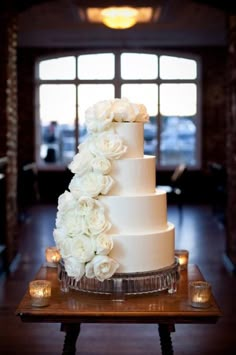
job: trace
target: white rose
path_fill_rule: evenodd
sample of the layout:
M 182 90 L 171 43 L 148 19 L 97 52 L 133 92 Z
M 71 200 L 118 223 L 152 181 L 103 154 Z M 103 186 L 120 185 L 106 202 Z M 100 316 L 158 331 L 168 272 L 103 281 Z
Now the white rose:
M 101 194 L 106 195 L 110 190 L 114 182 L 113 178 L 111 176 L 107 175 L 108 176 L 102 176 L 101 180 L 103 181 L 103 186 L 101 190 Z
M 71 171 L 72 173 L 77 174 L 80 176 L 90 171 L 91 171 L 91 164 L 93 157 L 93 155 L 87 150 L 82 150 L 81 152 L 76 154 L 73 158 L 72 162 L 70 163 L 68 167 Z
M 83 152 L 88 150 L 87 147 L 89 143 L 92 139 L 93 135 L 91 134 L 87 136 L 85 140 L 81 143 L 79 144 L 78 149 L 79 153 Z
M 92 161 L 92 168 L 94 172 L 99 172 L 103 174 L 104 175 L 108 174 L 111 170 L 111 163 L 107 158 L 103 157 L 96 156 Z
M 77 280 L 80 280 L 83 275 L 84 275 L 85 271 L 85 266 L 84 264 L 79 262 L 75 257 L 69 257 L 65 259 L 64 260 L 65 268 L 68 275 L 68 276 L 73 277 Z
M 129 100 L 125 98 L 121 98 L 123 99 L 115 99 L 113 102 L 112 106 L 112 110 L 114 113 L 114 121 L 121 122 L 131 122 L 135 121 L 138 112 L 136 106 L 129 102 Z
M 95 135 L 94 140 L 90 141 L 89 148 L 92 154 L 96 156 L 100 156 L 105 157 L 108 159 L 118 159 L 126 152 L 127 148 L 123 143 L 122 139 L 120 138 L 118 134 L 114 133 L 111 131 L 106 131 L 96 136 Z
M 60 246 L 64 239 L 67 237 L 65 228 L 58 228 L 60 229 L 55 228 L 53 231 L 53 234 L 54 240 L 58 248 L 60 248 Z
M 77 202 L 73 195 L 68 191 L 65 191 L 64 193 L 59 196 L 58 201 L 58 207 L 57 207 L 59 212 L 63 213 L 67 211 L 75 208 L 77 204 Z
M 63 259 L 67 258 L 72 256 L 72 238 L 68 238 L 67 236 L 67 238 L 60 242 L 60 245 L 59 250 L 60 248 L 60 253 Z
M 138 113 L 136 119 L 137 122 L 148 122 L 149 120 L 149 116 L 147 112 L 146 108 L 143 104 L 139 104 L 138 107 Z
M 62 212 L 58 211 L 56 219 L 56 227 L 64 229 L 67 236 L 68 237 L 74 237 L 79 234 L 83 231 L 83 225 L 82 223 L 83 221 L 79 212 L 78 204 L 75 208 Z
M 99 173 L 91 172 L 81 177 L 76 174 L 74 176 L 71 181 L 69 185 L 69 188 L 72 193 L 75 197 L 88 196 L 92 197 L 96 197 L 100 194 L 107 194 L 108 192 L 111 188 L 113 183 L 113 179 L 109 176 L 105 176 Z
M 96 239 L 96 254 L 101 255 L 108 255 L 111 250 L 112 250 L 113 246 L 113 240 L 111 236 L 107 234 L 103 233 L 104 234 L 100 234 Z
M 77 258 L 80 263 L 84 263 L 89 261 L 94 257 L 95 251 L 95 245 L 94 240 L 91 239 L 84 235 L 78 235 L 77 237 L 73 238 L 68 238 L 63 241 L 60 245 L 60 251 L 63 258 L 67 258 L 71 256 Z
M 98 201 L 90 197 L 86 196 L 83 196 L 79 198 L 78 202 L 79 214 L 82 216 L 86 216 L 98 205 Z M 100 203 L 99 206 L 101 205 Z
M 77 258 L 82 263 L 88 262 L 89 261 L 94 257 L 95 251 L 95 246 L 94 241 L 90 238 L 86 236 L 82 235 L 81 235 L 74 238 L 71 241 L 72 254 L 71 255 Z
M 98 255 L 93 258 L 91 262 L 86 264 L 85 269 L 86 277 L 91 278 L 96 278 L 100 281 L 104 281 L 105 279 L 109 279 L 115 272 L 118 269 L 119 265 L 115 260 L 107 256 Z
M 105 101 L 101 101 L 90 107 L 85 111 L 85 120 L 88 132 L 99 132 L 104 131 L 104 130 L 109 128 L 111 123 L 113 119 L 113 115 L 111 111 L 111 101 L 107 100 L 103 100 Z
M 93 210 L 86 216 L 87 233 L 90 235 L 97 235 L 109 230 L 111 227 L 111 225 L 109 221 L 108 222 L 105 216 L 104 209 L 102 208 L 97 208 Z

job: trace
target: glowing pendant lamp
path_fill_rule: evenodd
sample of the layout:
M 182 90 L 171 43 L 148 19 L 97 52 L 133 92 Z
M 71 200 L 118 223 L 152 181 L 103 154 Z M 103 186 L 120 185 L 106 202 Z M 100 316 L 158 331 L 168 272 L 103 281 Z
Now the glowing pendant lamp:
M 102 21 L 107 27 L 114 29 L 125 29 L 129 28 L 133 26 L 137 23 L 138 14 L 138 10 L 134 8 L 125 6 L 126 7 L 110 7 L 106 8 L 101 11 Z

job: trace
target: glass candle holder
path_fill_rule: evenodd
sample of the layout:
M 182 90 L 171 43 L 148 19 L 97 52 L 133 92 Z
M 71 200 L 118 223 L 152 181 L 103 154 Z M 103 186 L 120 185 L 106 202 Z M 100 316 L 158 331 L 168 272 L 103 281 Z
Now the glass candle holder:
M 180 267 L 180 270 L 184 270 L 187 269 L 188 266 L 189 252 L 188 250 L 175 250 L 175 255 L 178 259 Z
M 189 295 L 190 303 L 192 307 L 201 308 L 207 308 L 210 306 L 211 292 L 211 286 L 208 282 L 204 281 L 194 281 L 189 283 Z
M 29 285 L 29 291 L 32 301 L 32 306 L 39 307 L 44 307 L 49 305 L 49 303 L 51 295 L 51 282 L 46 280 L 34 280 L 36 281 L 31 281 Z
M 51 267 L 57 267 L 59 262 L 61 258 L 61 256 L 58 248 L 54 246 L 50 247 L 47 247 L 45 251 L 46 265 L 46 266 Z

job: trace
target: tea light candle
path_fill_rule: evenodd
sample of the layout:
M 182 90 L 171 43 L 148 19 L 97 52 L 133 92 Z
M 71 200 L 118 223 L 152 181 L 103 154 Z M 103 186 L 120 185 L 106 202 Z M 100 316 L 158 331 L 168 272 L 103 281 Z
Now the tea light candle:
M 31 281 L 29 285 L 29 291 L 32 301 L 32 306 L 39 307 L 43 307 L 48 305 L 51 295 L 51 282 L 46 280 L 34 280 L 36 281 Z
M 183 270 L 187 269 L 188 263 L 189 254 L 188 250 L 175 250 L 175 255 L 178 259 L 180 267 L 180 270 Z
M 201 308 L 207 308 L 210 306 L 211 290 L 211 286 L 208 282 L 204 281 L 193 281 L 195 282 L 190 282 L 189 287 L 189 292 L 190 302 L 192 307 Z
M 51 267 L 57 267 L 59 260 L 60 262 L 61 257 L 60 253 L 57 247 L 54 246 L 46 248 L 45 252 L 46 262 L 46 266 Z

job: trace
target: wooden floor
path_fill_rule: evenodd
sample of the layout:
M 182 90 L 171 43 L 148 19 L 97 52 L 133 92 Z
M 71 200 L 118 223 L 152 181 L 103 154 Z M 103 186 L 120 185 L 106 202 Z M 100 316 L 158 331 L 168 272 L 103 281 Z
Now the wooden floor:
M 224 230 L 217 222 L 208 206 L 184 206 L 183 215 L 181 219 L 176 206 L 169 206 L 169 220 L 176 225 L 176 249 L 184 248 L 190 251 L 190 263 L 194 263 L 199 266 L 204 276 L 212 285 L 214 295 L 224 315 L 217 324 L 209 325 L 176 325 L 176 332 L 172 334 L 172 338 L 175 354 L 182 355 L 230 355 L 236 354 L 236 277 L 229 274 L 224 267 L 222 259 L 225 248 Z M 60 332 L 59 325 L 53 324 L 31 324 L 23 323 L 14 314 L 15 310 L 29 283 L 39 267 L 44 261 L 44 251 L 46 247 L 53 244 L 52 232 L 54 225 L 56 206 L 46 205 L 33 207 L 30 211 L 30 219 L 19 227 L 20 258 L 17 268 L 6 278 L 1 277 L 0 284 L 0 354 L 28 354 L 33 355 L 48 354 L 55 355 L 61 353 L 64 338 L 64 334 Z M 111 325 L 101 324 L 97 325 L 87 324 L 82 326 L 82 330 L 77 343 L 77 355 L 156 355 L 160 353 L 157 325 Z

